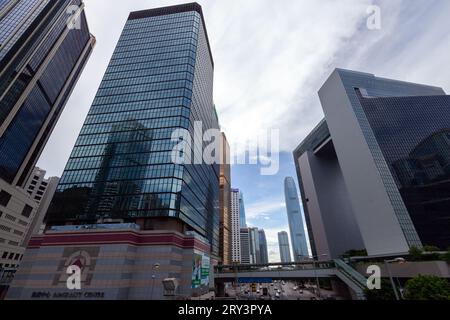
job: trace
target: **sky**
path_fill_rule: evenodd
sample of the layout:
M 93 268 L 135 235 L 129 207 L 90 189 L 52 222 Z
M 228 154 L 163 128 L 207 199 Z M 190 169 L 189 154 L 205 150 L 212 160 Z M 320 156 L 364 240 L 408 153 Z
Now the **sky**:
M 232 185 L 244 192 L 248 225 L 266 229 L 270 260 L 279 262 L 277 232 L 288 231 L 283 182 L 286 176 L 296 176 L 292 151 L 323 117 L 317 92 L 335 67 L 371 73 L 383 77 L 438 86 L 450 93 L 450 77 L 443 67 L 450 65 L 450 36 L 448 20 L 450 1 L 445 0 L 236 0 L 201 0 L 215 63 L 214 98 L 222 129 L 226 133 L 232 147 L 247 140 L 255 140 L 256 133 L 276 129 L 280 131 L 280 170 L 275 176 L 261 176 L 260 165 L 234 165 L 232 169 Z M 50 175 L 60 176 L 68 159 L 128 16 L 129 12 L 182 3 L 187 1 L 151 0 L 112 1 L 108 0 L 85 0 L 87 17 L 91 32 L 97 39 L 96 47 L 38 163 Z M 373 18 L 373 11 L 368 11 L 374 4 L 380 9 L 380 29 L 367 28 L 367 21 Z

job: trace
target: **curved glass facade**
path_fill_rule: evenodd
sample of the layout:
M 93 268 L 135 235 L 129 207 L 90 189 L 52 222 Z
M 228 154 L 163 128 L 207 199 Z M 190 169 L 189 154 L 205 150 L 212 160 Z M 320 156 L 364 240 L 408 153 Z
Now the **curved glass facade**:
M 150 10 L 131 14 L 125 26 L 96 96 L 66 167 L 49 211 L 50 224 L 81 223 L 95 223 L 102 219 L 119 219 L 136 222 L 140 221 L 144 229 L 152 228 L 151 218 L 162 217 L 181 219 L 188 227 L 204 236 L 211 242 L 214 254 L 218 255 L 219 227 L 219 165 L 179 165 L 172 162 L 172 151 L 176 143 L 171 141 L 172 133 L 178 129 L 186 129 L 193 135 L 194 121 L 202 121 L 204 130 L 219 127 L 212 99 L 213 64 L 200 10 L 195 8 L 187 11 L 175 9 L 167 13 Z
M 309 257 L 309 253 L 306 239 L 305 228 L 302 212 L 300 205 L 300 201 L 297 192 L 297 190 L 294 179 L 291 177 L 285 178 L 285 198 L 290 230 L 294 257 L 294 261 L 298 262 L 303 260 Z
M 450 96 L 443 95 L 431 96 L 380 98 L 366 98 L 359 94 L 361 104 L 399 191 L 417 232 L 423 245 L 434 245 L 445 251 L 450 245 L 450 128 Z

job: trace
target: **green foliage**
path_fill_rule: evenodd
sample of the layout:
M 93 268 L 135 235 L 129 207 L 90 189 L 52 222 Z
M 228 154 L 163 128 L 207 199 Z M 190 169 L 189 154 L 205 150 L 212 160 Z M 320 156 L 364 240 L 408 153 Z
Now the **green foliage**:
M 443 255 L 442 256 L 442 260 L 443 260 L 450 264 L 450 248 L 448 248 L 448 251 Z
M 423 249 L 424 252 L 438 252 L 441 250 L 438 247 L 434 246 L 424 246 Z
M 407 281 L 405 289 L 405 299 L 410 300 L 450 300 L 450 284 L 447 279 L 437 277 L 433 276 L 424 276 L 420 275 L 412 280 Z
M 381 284 L 381 290 L 369 290 L 367 287 L 364 292 L 367 300 L 380 300 L 385 301 L 392 300 L 396 300 L 394 292 L 391 285 L 390 281 L 386 279 L 382 279 Z
M 410 259 L 413 261 L 419 261 L 423 260 L 423 250 L 415 246 L 411 246 L 409 251 Z

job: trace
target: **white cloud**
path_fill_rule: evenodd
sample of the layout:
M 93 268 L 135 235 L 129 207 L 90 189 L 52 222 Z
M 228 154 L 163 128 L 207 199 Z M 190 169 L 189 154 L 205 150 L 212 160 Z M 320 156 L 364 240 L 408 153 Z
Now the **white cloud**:
M 277 198 L 272 200 L 264 200 L 266 201 L 252 203 L 245 208 L 246 213 L 246 217 L 249 222 L 261 218 L 266 219 L 275 214 L 286 214 L 286 206 L 284 202 L 280 202 Z

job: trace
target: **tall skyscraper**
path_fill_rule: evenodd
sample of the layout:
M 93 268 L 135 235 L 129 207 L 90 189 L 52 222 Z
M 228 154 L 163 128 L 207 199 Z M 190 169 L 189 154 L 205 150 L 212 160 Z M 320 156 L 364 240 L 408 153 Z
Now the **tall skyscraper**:
M 24 259 L 28 266 L 18 270 L 19 279 L 13 282 L 8 297 L 12 299 L 39 299 L 33 293 L 37 289 L 57 296 L 64 293 L 67 274 L 64 266 L 75 263 L 84 266 L 82 290 L 83 298 L 94 292 L 102 293 L 96 299 L 166 299 L 163 283 L 163 279 L 172 278 L 176 296 L 190 297 L 210 294 L 212 268 L 219 260 L 220 209 L 219 204 L 219 164 L 179 164 L 173 157 L 181 153 L 174 147 L 187 140 L 186 131 L 198 139 L 198 122 L 202 123 L 203 130 L 219 129 L 217 114 L 213 102 L 213 78 L 214 66 L 201 6 L 196 3 L 132 12 L 129 16 L 93 103 L 62 176 L 47 216 L 47 229 L 44 235 L 32 238 Z M 36 258 L 46 267 L 37 274 L 33 265 Z M 132 281 L 115 281 L 115 279 L 137 279 Z M 195 143 L 195 156 L 199 151 Z
M 284 263 L 288 263 L 292 262 L 289 241 L 288 233 L 284 231 L 278 233 L 278 238 L 280 254 L 281 262 Z
M 241 261 L 241 239 L 240 206 L 240 201 L 239 203 L 240 195 L 240 191 L 237 189 L 231 189 L 231 236 L 232 240 L 231 245 L 231 249 L 232 263 L 239 264 Z
M 259 238 L 259 230 L 256 228 L 249 228 L 249 235 L 250 235 L 249 239 L 250 249 L 251 263 L 255 264 L 259 264 L 261 261 L 260 249 Z
M 240 224 L 240 228 L 247 228 L 246 217 L 244 200 L 244 196 L 242 192 L 240 192 L 239 197 L 239 206 Z
M 172 140 L 172 135 L 176 129 L 187 129 L 194 138 L 194 122 L 201 121 L 204 130 L 219 128 L 212 95 L 213 85 L 213 61 L 206 32 L 198 5 L 190 4 L 169 9 L 157 9 L 131 13 L 119 41 L 62 177 L 49 212 L 48 221 L 51 225 L 59 225 L 77 223 L 95 224 L 101 219 L 120 219 L 137 223 L 143 230 L 170 228 L 174 222 L 179 230 L 193 230 L 210 240 L 213 255 L 219 257 L 219 164 L 180 165 L 172 162 L 172 151 L 179 142 Z
M 37 211 L 38 205 L 23 189 L 62 111 L 92 51 L 95 41 L 88 28 L 82 1 L 11 0 L 0 2 L 0 267 L 17 268 L 23 253 L 25 239 Z
M 253 264 L 253 261 L 251 253 L 251 242 L 250 229 L 246 228 L 241 228 L 243 229 L 240 229 L 240 264 Z
M 370 255 L 407 253 L 411 246 L 433 245 L 443 249 L 450 247 L 450 213 L 450 186 L 448 182 L 450 177 L 450 117 L 448 111 L 450 107 L 450 97 L 440 88 L 381 78 L 365 73 L 336 69 L 319 91 L 325 118 L 294 152 L 311 242 L 315 255 L 327 254 L 329 258 L 337 257 L 348 250 L 365 248 Z
M 287 177 L 284 182 L 285 186 L 285 196 L 286 206 L 290 230 L 293 251 L 294 257 L 294 261 L 299 262 L 309 257 L 309 252 L 305 232 L 305 227 L 303 219 L 303 216 L 298 195 L 297 190 L 294 179 L 291 177 Z
M 231 178 L 230 155 L 230 148 L 227 140 L 225 134 L 222 133 L 221 140 L 221 154 L 220 177 L 220 249 L 220 257 L 224 265 L 229 265 L 232 260 L 232 228 L 231 205 Z
M 260 231 L 259 229 L 259 237 L 260 257 L 260 264 L 268 264 L 269 262 L 268 252 L 268 248 L 266 236 L 265 231 L 261 229 Z

